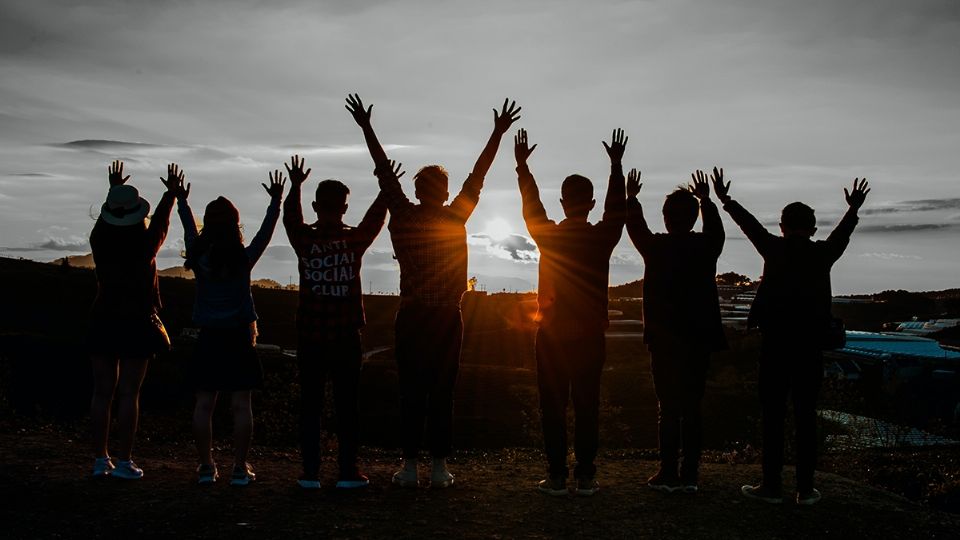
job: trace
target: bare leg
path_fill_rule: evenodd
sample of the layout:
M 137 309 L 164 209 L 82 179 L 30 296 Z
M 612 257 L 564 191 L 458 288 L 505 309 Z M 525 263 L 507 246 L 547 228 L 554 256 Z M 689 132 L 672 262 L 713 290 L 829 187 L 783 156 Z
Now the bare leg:
M 137 430 L 139 417 L 139 393 L 147 370 L 149 358 L 139 358 L 137 359 L 124 359 L 120 361 L 118 392 L 118 418 L 120 442 L 118 457 L 121 461 L 130 460 L 135 436 Z
M 118 380 L 118 362 L 116 358 L 96 355 L 91 358 L 92 362 L 94 385 L 90 414 L 91 418 L 92 449 L 96 458 L 103 458 L 108 456 L 108 440 L 111 412 L 111 407 Z
M 251 391 L 238 391 L 232 393 L 231 404 L 233 414 L 234 426 L 234 435 L 235 465 L 241 466 L 246 462 L 247 456 L 251 443 L 253 427 L 253 423 L 251 401 Z
M 198 391 L 196 394 L 196 403 L 193 418 L 193 428 L 198 456 L 198 462 L 201 464 L 213 464 L 212 449 L 212 417 L 216 404 L 218 393 L 207 391 Z

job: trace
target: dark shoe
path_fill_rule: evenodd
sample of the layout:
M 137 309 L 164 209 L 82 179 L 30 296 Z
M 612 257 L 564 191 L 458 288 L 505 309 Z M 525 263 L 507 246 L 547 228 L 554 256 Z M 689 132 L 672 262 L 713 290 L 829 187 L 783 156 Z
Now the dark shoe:
M 200 464 L 197 469 L 198 484 L 202 485 L 206 485 L 215 483 L 219 477 L 218 470 L 215 463 L 208 464 Z
M 682 489 L 682 485 L 679 477 L 674 474 L 668 474 L 661 470 L 653 476 L 648 479 L 647 484 L 651 489 L 665 493 L 672 493 Z
M 335 487 L 342 489 L 354 489 L 368 486 L 370 482 L 367 476 L 357 471 L 353 471 L 349 473 L 341 473 L 341 474 Z
M 746 497 L 762 501 L 771 504 L 781 504 L 783 501 L 782 494 L 778 491 L 767 488 L 761 484 L 755 486 L 745 485 L 741 487 L 741 493 Z
M 253 470 L 252 466 L 248 463 L 244 463 L 241 465 L 235 465 L 231 476 L 230 485 L 235 486 L 245 486 L 256 480 L 256 475 Z
M 681 489 L 682 493 L 691 494 L 699 492 L 698 474 L 697 472 L 691 473 L 681 472 Z
M 817 489 L 813 488 L 810 492 L 804 493 L 797 493 L 796 500 L 797 505 L 813 505 L 820 501 L 822 497 L 821 493 Z
M 541 492 L 551 496 L 565 496 L 569 494 L 569 492 L 566 486 L 566 479 L 561 477 L 550 477 L 550 478 L 540 481 L 538 485 L 538 490 Z
M 585 477 L 583 478 L 578 478 L 576 482 L 576 488 L 575 492 L 577 496 L 582 496 L 587 497 L 592 496 L 600 490 L 598 482 L 592 477 Z

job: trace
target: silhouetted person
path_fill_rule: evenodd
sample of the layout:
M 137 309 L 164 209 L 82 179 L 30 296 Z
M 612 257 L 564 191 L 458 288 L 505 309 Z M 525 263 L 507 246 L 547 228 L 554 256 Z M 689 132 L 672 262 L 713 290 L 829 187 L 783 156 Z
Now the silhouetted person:
M 285 181 L 278 170 L 270 175 L 270 185 L 262 184 L 271 199 L 260 228 L 248 246 L 244 247 L 238 209 L 225 197 L 219 197 L 206 205 L 202 230 L 198 232 L 193 214 L 187 200 L 191 186 L 177 188 L 178 213 L 183 226 L 186 255 L 184 266 L 194 272 L 196 287 L 193 322 L 201 328 L 190 368 L 196 399 L 193 420 L 193 427 L 198 455 L 198 484 L 213 484 L 220 476 L 212 454 L 212 418 L 220 392 L 230 392 L 233 421 L 234 461 L 230 481 L 231 485 L 245 486 L 256 479 L 253 468 L 247 461 L 253 430 L 251 399 L 252 390 L 263 388 L 262 367 L 255 348 L 258 318 L 251 293 L 251 271 L 268 246 L 280 215 L 280 205 Z
M 667 196 L 662 211 L 667 233 L 653 233 L 648 226 L 637 196 L 641 188 L 639 172 L 634 168 L 627 177 L 627 231 L 634 245 L 643 257 L 645 268 L 643 286 L 644 340 L 651 354 L 651 365 L 659 409 L 659 440 L 660 470 L 648 480 L 649 487 L 668 493 L 680 490 L 692 493 L 698 491 L 698 474 L 702 434 L 701 401 L 703 397 L 710 353 L 726 346 L 721 320 L 716 282 L 716 265 L 724 244 L 724 231 L 717 207 L 710 199 L 707 175 L 698 170 L 689 189 L 679 188 Z M 703 219 L 702 233 L 692 231 L 699 213 Z M 678 461 L 682 445 L 683 460 L 678 474 Z
M 399 167 L 389 162 L 370 124 L 371 107 L 365 110 L 358 96 L 349 97 L 347 107 L 363 131 L 391 217 L 388 225 L 400 271 L 400 304 L 395 323 L 396 355 L 400 388 L 403 467 L 393 475 L 393 482 L 403 487 L 418 486 L 417 462 L 425 419 L 428 427 L 428 447 L 433 460 L 431 487 L 449 487 L 455 480 L 446 468 L 446 458 L 450 455 L 452 442 L 453 393 L 459 367 L 462 337 L 461 298 L 467 287 L 467 249 L 465 224 L 478 202 L 485 175 L 494 159 L 503 135 L 519 117 L 520 109 L 506 99 L 500 112 L 494 109 L 494 130 L 461 190 L 449 205 L 445 204 L 449 196 L 447 171 L 437 164 L 424 167 L 414 176 L 415 195 L 420 204 L 413 204 L 404 193 L 398 179 Z
M 162 197 L 148 225 L 145 220 L 150 212 L 150 204 L 140 196 L 136 188 L 126 184 L 130 177 L 123 175 L 123 163 L 115 160 L 108 169 L 109 192 L 90 237 L 98 288 L 91 312 L 91 318 L 87 341 L 93 367 L 94 387 L 91 409 L 91 425 L 95 461 L 92 476 L 113 476 L 126 479 L 140 479 L 144 472 L 130 459 L 139 416 L 139 394 L 149 361 L 156 354 L 169 348 L 169 339 L 158 314 L 161 306 L 155 257 L 166 237 L 175 190 L 182 181 L 175 164 L 169 165 L 167 179 L 161 179 L 167 190 Z M 108 453 L 108 437 L 112 405 L 115 395 L 118 402 L 118 419 L 120 445 L 116 467 Z
M 866 180 L 854 179 L 852 192 L 844 190 L 849 209 L 826 240 L 813 241 L 812 237 L 817 230 L 814 210 L 801 202 L 789 203 L 782 211 L 780 225 L 782 236 L 775 236 L 728 194 L 729 184 L 723 184 L 723 170 L 713 169 L 714 190 L 728 212 L 764 259 L 763 275 L 748 317 L 748 326 L 761 328 L 762 338 L 758 385 L 762 410 L 763 447 L 762 452 L 763 480 L 758 486 L 742 486 L 743 495 L 773 503 L 782 503 L 782 477 L 784 438 L 784 419 L 788 395 L 792 398 L 795 419 L 797 504 L 814 504 L 822 497 L 813 485 L 816 460 L 816 402 L 823 376 L 822 349 L 829 346 L 832 319 L 830 269 L 843 253 L 858 221 L 857 213 L 869 191 Z
M 539 483 L 538 490 L 551 495 L 566 495 L 568 471 L 566 410 L 571 394 L 575 417 L 576 494 L 586 496 L 593 495 L 597 490 L 595 459 L 599 442 L 599 407 L 601 375 L 605 357 L 605 331 L 608 326 L 608 289 L 610 257 L 621 236 L 626 212 L 626 204 L 622 160 L 627 140 L 622 130 L 614 130 L 610 146 L 603 142 L 612 164 L 602 220 L 592 225 L 586 220 L 595 203 L 591 180 L 579 175 L 568 176 L 562 183 L 560 201 L 566 218 L 558 224 L 548 218 L 535 181 L 527 165 L 527 161 L 535 146 L 529 148 L 526 131 L 521 129 L 515 139 L 515 156 L 524 217 L 529 232 L 540 252 L 538 303 L 537 319 L 539 323 L 535 346 L 542 427 L 548 464 L 548 478 Z
M 359 470 L 357 462 L 359 421 L 358 392 L 362 355 L 360 329 L 365 325 L 360 276 L 362 257 L 382 229 L 386 216 L 386 206 L 379 194 L 357 227 L 346 225 L 342 220 L 347 209 L 348 187 L 336 179 L 318 182 L 312 207 L 318 219 L 312 224 L 305 224 L 301 204 L 301 187 L 312 170 L 303 170 L 304 160 L 294 155 L 287 169 L 291 179 L 291 189 L 284 204 L 284 226 L 298 259 L 299 283 L 299 303 L 297 315 L 298 343 L 297 351 L 301 399 L 300 437 L 303 472 L 298 484 L 305 489 L 319 489 L 321 421 L 325 400 L 324 391 L 327 378 L 332 380 L 336 418 L 339 469 L 338 488 L 359 488 L 369 484 L 368 478 Z

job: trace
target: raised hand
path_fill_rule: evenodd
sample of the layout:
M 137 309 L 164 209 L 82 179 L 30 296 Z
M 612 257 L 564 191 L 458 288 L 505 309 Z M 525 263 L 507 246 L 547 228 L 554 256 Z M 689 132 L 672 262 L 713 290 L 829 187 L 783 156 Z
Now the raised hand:
M 514 146 L 516 160 L 518 164 L 525 164 L 527 160 L 537 146 L 535 143 L 532 147 L 528 147 L 528 141 L 526 129 L 520 128 L 514 139 L 515 147 Z
M 626 187 L 627 198 L 633 198 L 637 196 L 641 190 L 643 184 L 640 181 L 642 173 L 635 168 L 634 168 L 628 173 Z
M 709 198 L 710 190 L 708 182 L 708 175 L 701 170 L 696 170 L 696 172 L 691 174 L 692 184 L 687 187 L 689 191 L 700 200 L 704 200 Z
M 714 167 L 711 177 L 714 192 L 722 203 L 727 203 L 730 199 L 729 193 L 730 182 L 724 184 L 723 169 L 721 168 Z
M 372 110 L 372 105 L 365 109 L 361 100 L 358 94 L 350 94 L 346 99 L 347 104 L 345 106 L 359 126 L 364 127 L 370 127 Z
M 122 161 L 116 159 L 108 168 L 108 180 L 111 187 L 124 184 L 129 180 L 130 176 L 123 177 L 123 169 L 124 165 Z
M 401 170 L 402 168 L 402 163 L 398 163 L 394 160 L 390 160 L 388 164 L 384 164 L 375 168 L 374 174 L 379 177 L 382 174 L 394 179 L 399 180 L 406 172 Z
M 184 185 L 184 172 L 180 170 L 178 165 L 174 163 L 170 163 L 167 167 L 167 175 L 166 179 L 160 178 L 168 192 L 179 198 L 188 198 L 190 190 L 190 184 Z
M 269 173 L 270 185 L 262 183 L 261 184 L 271 198 L 279 200 L 282 196 L 286 180 L 283 175 L 279 170 L 275 170 L 273 173 Z
M 499 112 L 495 109 L 493 109 L 495 126 L 495 131 L 501 134 L 506 133 L 514 122 L 520 118 L 519 114 L 522 108 L 516 106 L 515 101 L 510 101 L 508 106 L 509 98 L 505 98 L 502 108 Z
M 626 144 L 629 138 L 624 135 L 623 130 L 618 128 L 613 131 L 612 138 L 610 145 L 603 141 L 603 144 L 610 158 L 612 163 L 620 163 L 624 154 Z
M 297 155 L 291 157 L 291 164 L 284 164 L 290 179 L 292 185 L 298 187 L 302 185 L 306 181 L 312 170 L 312 168 L 305 171 L 303 169 L 304 163 L 304 159 Z
M 866 178 L 862 179 L 856 178 L 853 184 L 853 191 L 848 191 L 845 187 L 844 190 L 846 201 L 851 208 L 855 210 L 859 209 L 863 204 L 867 195 L 870 191 Z

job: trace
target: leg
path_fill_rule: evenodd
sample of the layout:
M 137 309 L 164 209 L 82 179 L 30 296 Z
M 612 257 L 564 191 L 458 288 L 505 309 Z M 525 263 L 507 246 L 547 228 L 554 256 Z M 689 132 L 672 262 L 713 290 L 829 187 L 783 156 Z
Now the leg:
M 304 478 L 310 480 L 318 479 L 320 464 L 321 419 L 324 400 L 325 380 L 319 352 L 320 348 L 301 340 L 298 346 L 298 377 L 300 388 L 300 444 Z
M 450 455 L 452 448 L 454 393 L 459 370 L 463 327 L 459 308 L 454 308 L 440 315 L 436 331 L 439 333 L 435 348 L 431 356 L 433 361 L 431 383 L 428 393 L 427 411 L 430 454 L 435 459 L 444 459 Z
M 242 466 L 246 461 L 252 438 L 253 426 L 251 399 L 252 392 L 248 390 L 232 392 L 231 401 L 231 407 L 234 425 L 233 428 L 234 436 L 235 466 Z
M 783 352 L 787 348 L 778 346 L 765 337 L 762 347 L 758 383 L 762 413 L 762 450 L 763 486 L 770 492 L 779 494 L 782 488 L 782 476 L 784 441 L 784 425 L 787 396 L 789 389 L 783 367 Z
M 817 437 L 816 432 L 816 405 L 823 374 L 821 351 L 812 351 L 798 358 L 792 388 L 796 432 L 795 436 L 797 491 L 802 494 L 809 494 L 814 488 L 814 472 L 816 464 Z
M 706 375 L 709 359 L 709 353 L 702 351 L 690 351 L 685 357 L 683 378 L 682 413 L 682 419 L 681 423 L 682 435 L 683 457 L 681 467 L 681 479 L 693 486 L 697 483 L 702 444 L 702 419 L 701 402 L 704 395 Z
M 574 360 L 575 372 L 571 380 L 572 398 L 575 416 L 575 447 L 576 465 L 574 474 L 577 479 L 592 479 L 596 473 L 595 460 L 599 444 L 599 409 L 602 371 L 605 360 L 605 336 L 601 333 L 588 339 L 575 341 L 575 346 L 569 347 L 578 354 Z
M 396 357 L 400 390 L 401 434 L 404 461 L 408 464 L 415 464 L 418 458 L 420 443 L 424 428 L 428 382 L 423 364 L 425 360 L 423 356 L 424 345 L 434 337 L 433 330 L 428 327 L 420 315 L 420 310 L 415 308 L 401 308 L 398 312 L 395 325 Z
M 673 348 L 664 347 L 651 349 L 651 365 L 656 395 L 658 400 L 658 439 L 660 459 L 660 473 L 666 481 L 678 478 L 677 470 L 681 438 L 681 420 L 683 412 L 682 387 L 682 356 Z
M 118 421 L 120 432 L 120 448 L 117 457 L 122 461 L 130 460 L 139 418 L 139 394 L 148 366 L 149 358 L 140 358 L 136 359 L 121 359 L 118 384 Z
M 338 461 L 341 477 L 354 477 L 358 472 L 357 465 L 359 421 L 358 402 L 358 390 L 362 359 L 360 335 L 356 333 L 344 339 L 336 348 L 336 358 L 330 358 L 333 364 L 330 368 L 333 381 L 334 400 L 336 412 L 336 428 L 338 443 Z
M 218 395 L 217 392 L 205 391 L 198 391 L 196 394 L 196 401 L 193 419 L 193 428 L 198 456 L 198 461 L 201 465 L 205 464 L 212 465 L 214 461 L 212 455 L 212 419 Z
M 92 357 L 93 380 L 94 384 L 93 395 L 91 402 L 91 421 L 92 449 L 96 458 L 103 458 L 108 457 L 108 438 L 112 403 L 118 380 L 118 372 L 119 368 L 117 359 L 98 355 Z
M 554 340 L 541 329 L 537 334 L 535 348 L 537 364 L 537 378 L 540 402 L 540 407 L 544 445 L 549 467 L 548 472 L 551 477 L 560 477 L 566 479 L 569 473 L 567 466 L 567 444 L 566 411 L 570 390 L 570 380 L 564 362 L 565 358 L 560 354 L 560 348 L 555 346 Z

